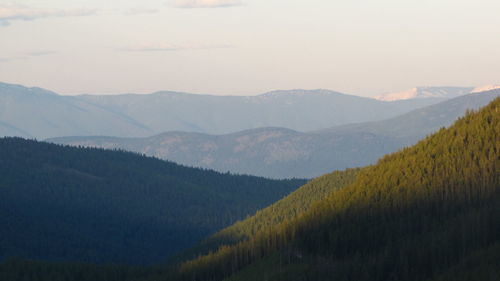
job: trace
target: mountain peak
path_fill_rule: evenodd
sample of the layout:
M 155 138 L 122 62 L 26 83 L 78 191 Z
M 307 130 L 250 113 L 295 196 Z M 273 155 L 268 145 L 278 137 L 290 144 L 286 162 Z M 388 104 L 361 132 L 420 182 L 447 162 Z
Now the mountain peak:
M 415 87 L 404 91 L 388 93 L 379 95 L 374 97 L 375 99 L 383 101 L 392 101 L 413 99 L 424 98 L 452 98 L 456 97 L 470 93 L 474 89 L 471 87 L 429 87 Z
M 494 85 L 487 85 L 474 88 L 471 92 L 472 93 L 476 93 L 488 91 L 498 89 L 500 89 L 500 85 L 496 84 Z
M 40 95 L 59 96 L 56 93 L 42 88 L 36 87 L 27 87 L 22 85 L 0 82 L 0 91 L 2 91 L 2 93 L 6 93 L 25 94 L 27 95 L 31 94 L 36 95 Z

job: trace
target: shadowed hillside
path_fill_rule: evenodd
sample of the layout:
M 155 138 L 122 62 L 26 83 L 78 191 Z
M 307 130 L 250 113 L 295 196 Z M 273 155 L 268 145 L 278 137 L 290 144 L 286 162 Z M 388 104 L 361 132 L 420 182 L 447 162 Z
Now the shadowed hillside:
M 173 254 L 189 247 L 208 235 L 280 199 L 306 182 L 302 180 L 279 181 L 247 176 L 239 176 L 180 166 L 176 164 L 127 152 L 67 147 L 17 138 L 2 138 L 0 142 L 0 226 L 0 258 L 13 257 L 61 261 L 79 261 L 84 262 L 146 264 L 164 261 Z

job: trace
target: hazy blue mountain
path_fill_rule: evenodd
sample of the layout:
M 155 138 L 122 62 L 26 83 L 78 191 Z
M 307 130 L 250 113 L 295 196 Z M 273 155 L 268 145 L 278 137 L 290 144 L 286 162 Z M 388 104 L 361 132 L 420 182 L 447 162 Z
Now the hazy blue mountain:
M 291 90 L 287 91 L 276 91 L 256 96 L 224 96 L 202 95 L 172 92 L 159 92 L 147 95 L 84 95 L 77 98 L 95 104 L 115 112 L 119 112 L 139 121 L 146 126 L 156 132 L 176 131 L 199 132 L 213 134 L 225 134 L 247 129 L 266 127 L 282 127 L 300 131 L 307 131 L 325 128 L 337 125 L 374 120 L 380 120 L 404 113 L 416 108 L 442 101 L 440 98 L 425 100 L 385 102 L 363 97 L 348 95 L 326 90 Z
M 0 83 L 0 136 L 16 136 L 41 138 L 71 135 L 89 135 L 104 134 L 126 136 L 154 134 L 154 132 L 127 116 L 119 113 L 113 112 L 75 97 L 58 95 L 52 92 L 39 88 L 29 88 L 18 85 Z
M 224 135 L 210 135 L 198 133 L 176 132 L 169 132 L 146 138 L 80 137 L 55 138 L 47 140 L 56 143 L 106 148 L 114 149 L 118 148 L 146 154 L 192 166 L 203 167 L 217 170 L 279 178 L 301 177 L 310 178 L 335 170 L 368 165 L 374 162 L 383 155 L 413 144 L 418 140 L 444 126 L 448 126 L 468 109 L 477 109 L 500 95 L 500 89 L 487 92 L 467 95 L 413 111 L 387 120 L 339 126 L 328 129 L 304 133 L 282 128 L 264 128 L 248 130 Z
M 51 137 L 101 135 L 125 137 L 146 137 L 168 131 L 182 131 L 221 134 L 263 127 L 283 127 L 301 131 L 311 131 L 349 123 L 380 120 L 408 112 L 414 109 L 442 101 L 442 98 L 436 98 L 391 102 L 386 102 L 324 90 L 303 90 L 277 91 L 257 96 L 223 96 L 201 95 L 171 92 L 159 92 L 152 94 L 94 95 L 64 96 L 39 88 L 29 88 L 18 85 L 0 83 L 0 136 L 18 136 L 38 138 L 42 139 Z
M 359 166 L 377 158 L 383 152 L 392 150 L 399 145 L 393 138 L 361 132 L 346 134 L 327 133 L 323 134 L 313 133 L 304 133 L 282 128 L 261 128 L 225 135 L 209 135 L 197 133 L 171 132 L 145 138 L 87 137 L 68 137 L 47 139 L 51 142 L 73 145 L 114 149 L 123 149 L 161 158 L 188 165 L 238 173 L 257 175 L 274 178 L 281 178 L 302 177 L 311 178 L 335 169 Z
M 4 122 L 0 122 L 0 136 L 13 136 L 28 137 L 32 136 L 30 134 L 13 126 L 9 124 Z

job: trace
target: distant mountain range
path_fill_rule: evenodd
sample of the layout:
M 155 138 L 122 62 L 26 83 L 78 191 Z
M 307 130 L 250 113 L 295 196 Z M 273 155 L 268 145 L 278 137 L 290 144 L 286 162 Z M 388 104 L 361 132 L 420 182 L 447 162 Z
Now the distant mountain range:
M 86 137 L 69 137 L 49 139 L 47 141 L 63 144 L 129 150 L 187 165 L 208 168 L 220 171 L 230 171 L 236 173 L 249 174 L 275 178 L 312 178 L 331 171 L 352 167 L 364 166 L 373 163 L 383 155 L 413 144 L 422 138 L 442 127 L 450 125 L 468 109 L 478 109 L 500 95 L 500 90 L 493 90 L 459 97 L 413 111 L 387 120 L 346 125 L 305 133 L 283 128 L 261 128 L 223 135 L 213 135 L 184 132 L 169 132 L 146 138 Z
M 267 127 L 283 127 L 298 131 L 310 131 L 352 123 L 381 120 L 396 116 L 447 99 L 442 97 L 438 97 L 390 102 L 379 101 L 374 99 L 343 94 L 326 90 L 300 90 L 276 91 L 256 96 L 221 96 L 201 95 L 173 92 L 159 92 L 151 94 L 94 95 L 62 96 L 50 91 L 39 88 L 29 88 L 18 85 L 0 83 L 0 136 L 17 136 L 42 139 L 52 137 L 102 135 L 124 137 L 146 137 L 169 131 L 182 131 L 212 134 L 225 134 L 248 129 Z

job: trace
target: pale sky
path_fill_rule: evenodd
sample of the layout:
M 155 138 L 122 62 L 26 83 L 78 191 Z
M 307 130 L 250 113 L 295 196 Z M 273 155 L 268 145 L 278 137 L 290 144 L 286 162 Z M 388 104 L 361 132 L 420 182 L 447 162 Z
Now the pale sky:
M 0 0 L 0 81 L 42 87 L 64 94 L 91 93 L 145 93 L 163 90 L 232 95 L 254 95 L 277 89 L 329 89 L 352 94 L 367 96 L 419 86 L 475 86 L 500 83 L 500 0 L 273 0 L 107 0 Z

